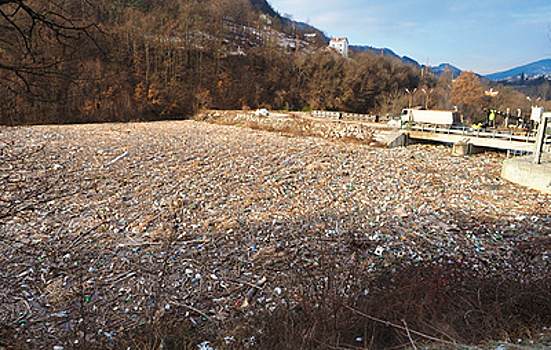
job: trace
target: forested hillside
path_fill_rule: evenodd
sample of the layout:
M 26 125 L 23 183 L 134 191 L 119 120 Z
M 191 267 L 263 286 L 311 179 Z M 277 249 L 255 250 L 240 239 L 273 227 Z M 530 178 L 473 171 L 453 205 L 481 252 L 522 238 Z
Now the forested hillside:
M 70 123 L 187 118 L 201 108 L 232 109 L 265 108 L 294 110 L 313 109 L 331 109 L 365 113 L 397 113 L 410 102 L 430 108 L 452 108 L 451 76 L 445 74 L 437 79 L 395 59 L 371 53 L 357 53 L 347 60 L 326 49 L 326 36 L 320 31 L 283 18 L 264 0 L 126 0 L 114 2 L 101 0 L 53 0 L 48 2 L 32 0 L 0 0 L 0 91 L 0 123 L 9 125 L 39 123 Z M 417 91 L 411 96 L 405 91 Z M 484 107 L 476 105 L 475 112 Z

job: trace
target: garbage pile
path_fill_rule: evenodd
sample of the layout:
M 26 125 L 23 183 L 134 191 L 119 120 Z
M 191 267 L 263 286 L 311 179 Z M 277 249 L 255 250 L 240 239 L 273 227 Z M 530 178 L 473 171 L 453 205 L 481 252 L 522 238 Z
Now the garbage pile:
M 453 157 L 445 146 L 419 145 L 388 150 L 320 138 L 282 135 L 235 126 L 222 126 L 192 121 L 146 123 L 0 128 L 0 330 L 0 339 L 10 339 L 31 348 L 66 349 L 79 344 L 109 347 L 131 334 L 174 315 L 199 325 L 212 327 L 238 343 L 231 330 L 243 315 L 252 315 L 299 303 L 304 297 L 313 298 L 329 286 L 345 294 L 358 273 L 369 275 L 389 266 L 430 262 L 452 261 L 471 271 L 492 276 L 505 270 L 534 280 L 550 272 L 549 249 L 535 249 L 530 260 L 515 260 L 515 252 L 521 246 L 551 236 L 549 196 L 505 182 L 499 176 L 503 155 L 491 153 L 466 157 Z
M 237 111 L 210 111 L 197 115 L 195 119 L 212 123 L 231 125 L 242 125 L 249 128 L 272 131 L 294 135 L 319 137 L 328 139 L 339 140 L 350 140 L 368 144 L 374 141 L 375 137 L 373 128 L 367 124 L 347 122 L 338 120 L 320 120 L 309 116 L 305 113 L 270 113 L 264 109 L 252 113 L 248 113 Z

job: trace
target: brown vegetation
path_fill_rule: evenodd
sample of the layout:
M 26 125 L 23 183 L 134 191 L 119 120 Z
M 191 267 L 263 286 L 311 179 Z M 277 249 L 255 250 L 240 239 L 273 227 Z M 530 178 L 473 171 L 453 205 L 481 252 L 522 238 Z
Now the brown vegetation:
M 5 0 L 0 2 L 0 24 L 5 30 L 1 31 L 0 93 L 0 124 L 71 123 L 187 118 L 203 108 L 234 109 L 263 107 L 288 110 L 323 109 L 365 113 L 397 113 L 410 102 L 430 108 L 451 109 L 456 102 L 471 117 L 482 115 L 482 108 L 512 109 L 521 108 L 528 114 L 530 105 L 523 96 L 507 88 L 495 100 L 484 99 L 481 85 L 473 96 L 463 88 L 455 87 L 449 72 L 438 78 L 425 74 L 420 70 L 389 57 L 381 57 L 372 53 L 353 54 L 351 61 L 324 50 L 325 38 L 318 30 L 316 39 L 304 37 L 305 30 L 280 17 L 263 1 L 189 0 L 167 1 L 140 0 L 109 3 L 102 1 L 39 1 Z M 299 45 L 301 50 L 282 46 L 281 35 Z M 417 92 L 408 95 L 405 90 Z

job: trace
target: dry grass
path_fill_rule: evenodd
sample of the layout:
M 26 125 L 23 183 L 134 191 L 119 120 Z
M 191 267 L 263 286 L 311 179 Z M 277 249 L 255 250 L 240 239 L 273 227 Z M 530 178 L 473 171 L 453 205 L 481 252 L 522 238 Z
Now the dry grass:
M 296 295 L 288 307 L 281 307 L 271 312 L 253 315 L 245 314 L 233 324 L 235 338 L 242 342 L 225 342 L 221 334 L 214 328 L 199 327 L 189 323 L 178 323 L 176 319 L 156 326 L 129 343 L 124 341 L 119 348 L 150 349 L 196 349 L 206 338 L 215 349 L 239 349 L 243 348 L 276 349 L 402 349 L 426 346 L 436 349 L 467 349 L 470 345 L 483 344 L 493 340 L 515 342 L 519 339 L 531 339 L 536 340 L 543 327 L 551 324 L 551 280 L 548 275 L 535 278 L 531 271 L 512 279 L 469 272 L 457 263 L 428 264 L 391 266 L 372 277 L 357 271 L 350 277 L 357 281 L 351 289 L 343 291 L 329 279 L 325 287 L 326 294 L 320 296 Z M 534 250 L 545 250 L 551 239 L 535 242 L 531 247 L 520 248 L 516 253 L 519 261 L 528 259 Z M 502 271 L 504 276 L 513 271 Z
M 519 339 L 533 339 L 543 328 L 551 323 L 551 279 L 547 276 L 536 280 L 508 279 L 469 274 L 456 264 L 419 265 L 387 270 L 371 281 L 367 280 L 356 286 L 357 290 L 345 295 L 335 294 L 318 303 L 304 303 L 291 310 L 279 310 L 265 319 L 263 331 L 258 340 L 258 349 L 352 349 L 356 348 L 375 349 L 406 348 L 412 346 L 412 341 L 418 344 L 435 343 L 447 348 L 455 348 L 461 344 L 478 344 L 493 339 L 512 341 Z M 373 291 L 366 295 L 361 290 L 370 285 Z

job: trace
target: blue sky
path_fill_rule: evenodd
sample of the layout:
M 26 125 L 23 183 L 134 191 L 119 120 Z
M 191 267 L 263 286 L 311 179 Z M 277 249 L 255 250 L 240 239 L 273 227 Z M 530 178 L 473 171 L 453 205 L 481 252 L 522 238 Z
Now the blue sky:
M 395 0 L 269 0 L 275 10 L 282 14 L 290 14 L 296 20 L 306 22 L 324 31 L 331 37 L 348 37 L 351 44 L 390 48 L 399 55 L 405 55 L 425 64 L 428 58 L 430 65 L 449 63 L 463 70 L 472 70 L 483 75 L 504 70 L 546 58 L 551 58 L 551 0 L 516 1 L 508 0 L 458 0 L 454 1 L 440 0 L 419 0 L 415 1 Z

